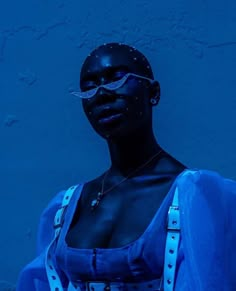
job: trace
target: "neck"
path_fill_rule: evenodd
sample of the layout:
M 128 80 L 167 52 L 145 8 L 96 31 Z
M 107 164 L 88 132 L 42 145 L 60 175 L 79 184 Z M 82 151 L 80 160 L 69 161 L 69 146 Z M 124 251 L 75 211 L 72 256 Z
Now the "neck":
M 108 145 L 112 164 L 111 168 L 116 172 L 118 171 L 121 175 L 126 176 L 134 171 L 143 165 L 161 150 L 161 148 L 157 142 L 155 138 L 152 129 L 151 132 L 140 132 L 124 139 L 116 141 L 108 141 Z M 156 158 L 158 159 L 159 154 Z

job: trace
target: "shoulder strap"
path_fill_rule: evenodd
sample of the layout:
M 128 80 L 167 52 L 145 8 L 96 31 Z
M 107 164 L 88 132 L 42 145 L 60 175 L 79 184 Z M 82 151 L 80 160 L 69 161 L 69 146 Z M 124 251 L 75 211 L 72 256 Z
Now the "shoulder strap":
M 51 290 L 63 291 L 65 289 L 63 289 L 61 281 L 53 264 L 53 247 L 57 240 L 64 222 L 65 213 L 71 199 L 78 185 L 77 185 L 70 187 L 66 192 L 63 198 L 61 207 L 57 210 L 54 220 L 54 224 L 55 234 L 53 239 L 47 248 L 46 252 L 45 261 L 45 265 L 47 276 Z
M 61 207 L 60 207 L 56 213 L 54 220 L 55 237 L 60 231 L 64 222 L 64 218 L 67 207 L 68 206 L 71 199 L 75 190 L 78 186 L 79 185 L 75 185 L 75 186 L 70 187 L 66 192 L 63 198 Z
M 176 265 L 180 236 L 180 216 L 179 212 L 178 187 L 176 187 L 174 195 L 172 204 L 169 208 L 168 215 L 167 230 L 167 234 L 165 251 L 164 274 L 164 290 L 166 291 L 170 291 L 174 290 L 175 276 Z

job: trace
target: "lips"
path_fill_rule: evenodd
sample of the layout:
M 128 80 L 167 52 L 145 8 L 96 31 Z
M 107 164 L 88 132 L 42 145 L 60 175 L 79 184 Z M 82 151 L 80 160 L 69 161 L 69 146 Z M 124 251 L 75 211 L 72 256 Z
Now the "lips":
M 105 107 L 104 107 L 100 110 L 94 113 L 96 117 L 95 117 L 100 125 L 108 126 L 112 125 L 117 124 L 117 123 L 123 115 L 122 110 L 121 108 L 113 108 L 109 106 Z
M 121 114 L 121 110 L 119 110 L 115 108 L 114 108 L 106 107 L 108 108 L 103 108 L 100 112 L 96 113 L 98 114 L 96 115 L 98 120 L 105 119 L 103 118 L 108 118 L 118 114 Z
M 123 114 L 122 113 L 118 113 L 120 114 L 117 114 L 107 117 L 99 119 L 99 123 L 104 125 L 113 124 L 120 120 L 120 118 L 121 118 Z

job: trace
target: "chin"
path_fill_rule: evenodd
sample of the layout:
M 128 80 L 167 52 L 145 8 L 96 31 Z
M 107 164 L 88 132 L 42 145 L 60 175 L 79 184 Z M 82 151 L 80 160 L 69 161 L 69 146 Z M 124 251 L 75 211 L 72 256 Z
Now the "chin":
M 125 128 L 124 124 L 123 124 L 119 122 L 111 124 L 104 126 L 102 126 L 97 124 L 93 126 L 93 128 L 96 132 L 98 135 L 107 140 L 115 139 L 119 139 L 126 136 L 127 135 L 126 130 L 127 132 L 127 125 Z
M 127 140 L 131 138 L 132 137 L 132 133 L 128 132 L 126 127 L 126 129 L 119 127 L 121 128 L 117 128 L 110 131 L 107 131 L 101 134 L 100 132 L 100 135 L 101 137 L 108 141 L 116 142 L 124 140 Z
M 106 125 L 93 124 L 93 128 L 99 136 L 108 141 L 120 141 L 123 139 L 129 139 L 133 137 L 131 136 L 136 136 L 142 128 L 137 123 L 135 127 L 134 126 L 130 126 L 130 123 L 117 121 Z

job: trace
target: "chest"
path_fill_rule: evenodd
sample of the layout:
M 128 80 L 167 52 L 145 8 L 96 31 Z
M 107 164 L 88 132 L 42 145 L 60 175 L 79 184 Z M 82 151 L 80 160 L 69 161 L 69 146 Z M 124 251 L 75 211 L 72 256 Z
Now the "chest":
M 126 184 L 125 187 L 121 187 L 104 196 L 96 210 L 92 212 L 90 207 L 91 201 L 96 196 L 96 192 L 92 198 L 90 194 L 91 189 L 85 188 L 81 195 L 83 196 L 78 203 L 70 226 L 66 237 L 66 241 L 69 247 L 90 249 L 95 248 L 117 248 L 128 244 L 138 239 L 146 230 L 151 222 L 155 217 L 165 198 L 171 187 L 174 180 L 172 177 L 155 183 L 145 184 L 146 183 L 130 184 Z

